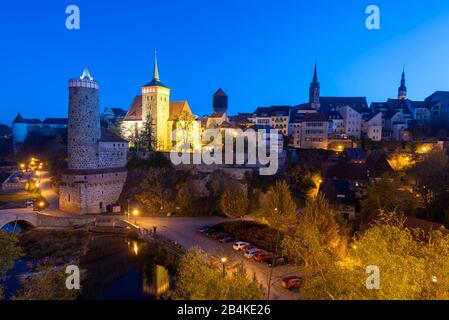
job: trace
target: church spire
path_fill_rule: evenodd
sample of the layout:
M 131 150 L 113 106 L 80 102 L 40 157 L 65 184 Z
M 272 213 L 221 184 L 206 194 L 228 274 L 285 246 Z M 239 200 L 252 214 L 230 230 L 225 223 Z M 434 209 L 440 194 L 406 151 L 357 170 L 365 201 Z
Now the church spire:
M 314 72 L 313 81 L 313 83 L 318 83 L 317 68 L 317 64 L 315 60 Z
M 398 99 L 402 100 L 406 100 L 407 98 L 407 91 L 405 75 L 405 66 L 403 69 L 400 86 L 398 90 Z
M 153 80 L 160 81 L 158 68 L 157 57 L 157 50 L 155 50 L 154 55 L 154 69 Z
M 317 63 L 315 62 L 313 79 L 310 85 L 309 92 L 309 102 L 311 107 L 316 110 L 320 109 L 320 84 L 318 80 L 317 67 Z

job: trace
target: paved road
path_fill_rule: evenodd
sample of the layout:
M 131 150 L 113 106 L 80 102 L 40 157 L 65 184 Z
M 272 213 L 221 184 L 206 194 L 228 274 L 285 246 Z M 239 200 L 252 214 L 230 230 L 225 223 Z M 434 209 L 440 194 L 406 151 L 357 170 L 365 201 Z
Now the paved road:
M 266 291 L 270 270 L 270 268 L 264 264 L 260 264 L 245 258 L 242 253 L 237 252 L 232 249 L 232 243 L 228 244 L 224 244 L 196 233 L 195 231 L 199 228 L 206 225 L 213 225 L 227 220 L 223 218 L 215 217 L 181 218 L 158 218 L 138 217 L 137 224 L 141 227 L 151 230 L 153 226 L 157 226 L 157 232 L 162 235 L 175 241 L 187 248 L 199 247 L 212 256 L 218 259 L 223 256 L 227 257 L 229 261 L 227 263 L 228 267 L 232 267 L 242 263 L 247 271 L 249 276 L 255 275 L 257 280 L 263 285 Z M 290 275 L 297 274 L 297 267 L 288 265 L 276 267 L 273 270 L 271 294 L 271 299 L 290 300 L 296 300 L 301 298 L 298 293 L 286 290 L 281 287 L 280 283 L 283 277 Z

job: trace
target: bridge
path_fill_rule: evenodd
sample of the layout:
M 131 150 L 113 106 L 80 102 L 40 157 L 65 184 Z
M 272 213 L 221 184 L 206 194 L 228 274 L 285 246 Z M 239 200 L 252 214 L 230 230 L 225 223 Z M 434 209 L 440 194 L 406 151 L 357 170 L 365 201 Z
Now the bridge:
M 17 223 L 23 226 L 27 226 L 31 228 L 61 228 L 74 227 L 78 225 L 83 225 L 93 223 L 96 221 L 96 217 L 92 216 L 84 216 L 62 217 L 47 215 L 40 213 L 24 209 L 14 209 L 10 210 L 1 210 L 0 215 L 0 230 L 6 225 L 10 223 Z

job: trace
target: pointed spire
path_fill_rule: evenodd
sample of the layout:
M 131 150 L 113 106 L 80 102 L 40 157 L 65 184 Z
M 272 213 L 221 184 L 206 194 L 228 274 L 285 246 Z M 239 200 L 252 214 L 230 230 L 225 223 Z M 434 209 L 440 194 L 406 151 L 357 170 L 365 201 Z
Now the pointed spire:
M 400 86 L 398 90 L 398 99 L 403 100 L 407 99 L 407 91 L 405 75 L 405 67 L 404 65 L 401 79 Z
M 160 81 L 158 68 L 157 57 L 157 50 L 155 50 L 154 55 L 154 69 L 153 80 Z
M 87 67 L 86 67 L 83 72 L 80 78 L 81 80 L 85 80 L 86 78 L 92 81 L 93 79 L 93 77 L 91 76 L 89 71 Z
M 318 82 L 317 69 L 317 62 L 315 61 L 314 71 L 313 82 L 316 83 Z

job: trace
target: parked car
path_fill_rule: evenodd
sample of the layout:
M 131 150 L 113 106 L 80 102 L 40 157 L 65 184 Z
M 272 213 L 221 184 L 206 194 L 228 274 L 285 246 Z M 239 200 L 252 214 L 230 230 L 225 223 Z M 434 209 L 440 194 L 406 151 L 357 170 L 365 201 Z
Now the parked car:
M 222 232 L 215 232 L 212 234 L 212 238 L 216 240 L 220 240 L 220 239 L 225 237 L 226 235 L 227 237 L 227 234 Z
M 286 289 L 300 288 L 301 287 L 304 285 L 305 280 L 303 277 L 295 276 L 291 276 L 283 278 L 282 283 L 282 287 L 284 287 Z
M 204 235 L 207 230 L 208 232 L 211 228 L 206 226 L 206 227 L 199 228 L 196 232 L 199 234 L 203 234 Z
M 243 247 L 241 250 L 242 251 L 245 253 L 250 250 L 258 248 L 253 245 L 249 244 L 249 245 Z
M 232 235 L 229 234 L 220 239 L 218 240 L 222 243 L 227 243 L 231 242 L 235 240 L 235 237 Z
M 259 252 L 263 251 L 263 250 L 256 248 L 249 250 L 244 254 L 246 258 L 250 259 L 253 258 L 254 255 Z
M 264 263 L 268 261 L 273 259 L 273 254 L 269 252 L 265 252 L 261 251 L 262 252 L 257 252 L 254 256 L 254 260 L 259 263 Z
M 243 248 L 250 245 L 249 243 L 240 241 L 238 241 L 233 244 L 233 249 L 237 251 L 243 251 Z

